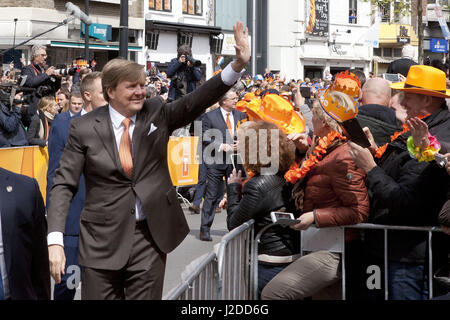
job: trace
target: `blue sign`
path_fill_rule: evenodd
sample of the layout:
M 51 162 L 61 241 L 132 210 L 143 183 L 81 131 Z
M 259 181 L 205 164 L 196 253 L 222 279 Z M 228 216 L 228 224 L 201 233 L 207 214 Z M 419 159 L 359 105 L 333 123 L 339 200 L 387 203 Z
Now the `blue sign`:
M 443 53 L 447 53 L 448 51 L 448 49 L 447 40 L 443 39 L 430 38 L 430 52 Z
M 112 38 L 112 26 L 110 25 L 92 23 L 94 24 L 89 25 L 89 36 L 104 41 L 110 41 Z M 82 24 L 81 33 L 83 37 L 85 33 L 85 24 Z

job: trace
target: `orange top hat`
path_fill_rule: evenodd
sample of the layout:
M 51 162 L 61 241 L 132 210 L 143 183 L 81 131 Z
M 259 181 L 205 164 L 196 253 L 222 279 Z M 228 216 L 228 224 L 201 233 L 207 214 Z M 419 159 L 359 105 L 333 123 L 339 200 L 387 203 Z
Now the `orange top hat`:
M 412 65 L 410 68 L 405 82 L 400 82 L 391 84 L 391 88 L 397 90 L 431 96 L 442 98 L 450 98 L 450 90 L 447 89 L 446 84 L 446 76 L 444 72 L 434 67 L 422 65 Z
M 250 120 L 253 121 L 263 120 L 277 125 L 285 134 L 290 134 L 296 132 L 298 133 L 305 132 L 305 120 L 295 111 L 290 103 L 283 98 L 275 94 L 268 94 L 262 99 L 254 99 L 247 103 L 246 107 Z

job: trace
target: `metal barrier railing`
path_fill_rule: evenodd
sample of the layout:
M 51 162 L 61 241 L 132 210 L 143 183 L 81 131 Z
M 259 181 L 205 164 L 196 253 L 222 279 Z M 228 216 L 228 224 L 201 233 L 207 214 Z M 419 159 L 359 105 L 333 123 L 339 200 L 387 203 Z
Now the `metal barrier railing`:
M 162 300 L 213 300 L 217 299 L 217 293 L 218 275 L 216 254 L 212 251 L 202 260 L 194 271 L 181 283 L 166 295 Z
M 427 232 L 428 234 L 428 265 L 429 299 L 433 298 L 433 270 L 432 265 L 433 261 L 432 242 L 432 232 L 443 232 L 439 227 L 420 227 L 398 226 L 379 225 L 371 224 L 358 224 L 356 225 L 343 226 L 335 227 L 341 229 L 342 234 L 341 239 L 342 243 L 341 244 L 342 251 L 340 251 L 341 255 L 342 279 L 342 299 L 346 300 L 346 283 L 345 260 L 346 256 L 345 247 L 345 229 L 363 229 L 367 230 L 372 229 L 384 230 L 384 278 L 385 300 L 388 300 L 388 237 L 388 230 Z M 258 244 L 262 235 L 263 235 L 266 230 L 276 225 L 287 225 L 281 221 L 266 226 L 258 232 L 253 243 L 252 254 L 251 276 L 252 282 L 252 297 L 257 300 L 258 280 Z M 303 248 L 301 243 L 301 253 L 303 256 Z M 326 231 L 327 228 L 321 229 Z
M 183 282 L 169 292 L 162 300 L 226 300 L 251 299 L 250 266 L 253 265 L 251 253 L 254 231 L 254 220 L 250 220 L 225 235 L 219 244 L 218 253 L 213 252 L 209 253 L 187 277 Z
M 218 271 L 219 277 L 218 300 L 247 300 L 252 299 L 251 282 L 251 275 L 250 268 L 255 262 L 251 253 L 253 246 L 254 236 L 254 220 L 252 219 L 234 229 L 223 237 L 220 243 L 218 253 Z

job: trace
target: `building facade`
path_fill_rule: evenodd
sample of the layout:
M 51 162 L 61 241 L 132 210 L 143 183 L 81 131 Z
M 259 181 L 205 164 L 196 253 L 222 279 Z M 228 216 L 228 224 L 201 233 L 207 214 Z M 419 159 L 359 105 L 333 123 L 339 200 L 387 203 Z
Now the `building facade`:
M 328 70 L 332 74 L 351 68 L 357 68 L 368 74 L 371 68 L 372 54 L 372 48 L 365 45 L 364 41 L 368 30 L 371 25 L 371 8 L 368 2 L 348 0 L 336 0 L 332 1 L 324 0 L 286 0 L 281 7 L 279 1 L 269 0 L 269 6 L 268 27 L 269 31 L 268 42 L 268 67 L 273 71 L 278 72 L 287 79 L 323 78 Z
M 56 26 L 68 17 L 65 7 L 67 2 L 63 0 L 1 0 L 0 5 L 2 13 L 0 20 L 0 50 L 8 49 L 20 43 L 44 32 Z M 77 18 L 68 23 L 38 37 L 19 47 L 14 51 L 7 52 L 2 56 L 3 63 L 8 63 L 12 58 L 17 64 L 21 56 L 29 63 L 32 44 L 42 44 L 47 46 L 47 61 L 49 65 L 58 66 L 69 64 L 77 57 L 84 57 L 84 36 L 81 23 Z M 118 56 L 119 48 L 120 0 L 89 0 L 89 16 L 93 23 L 89 29 L 90 38 L 89 45 L 89 60 L 95 59 L 99 69 L 109 60 Z M 144 37 L 145 22 L 144 17 L 144 0 L 130 0 L 128 9 L 129 15 L 128 23 L 129 29 L 129 59 L 145 64 Z M 76 5 L 84 12 L 85 0 L 71 0 Z
M 424 31 L 424 58 L 430 57 L 430 60 L 437 59 L 444 61 L 448 55 L 448 40 L 446 39 L 439 22 L 437 14 L 435 10 L 435 3 L 427 3 L 425 9 L 426 15 L 424 21 L 425 26 Z M 449 7 L 450 1 L 446 0 L 441 0 L 440 2 L 442 11 L 442 15 L 448 25 L 450 18 L 450 12 Z
M 149 68 L 150 62 L 156 64 L 161 72 L 165 70 L 172 59 L 177 57 L 177 50 L 180 45 L 187 44 L 191 46 L 193 58 L 202 62 L 202 74 L 205 80 L 213 76 L 215 62 L 214 59 L 215 53 L 220 53 L 220 46 L 217 50 L 217 39 L 223 39 L 221 28 L 214 25 L 214 0 L 145 0 L 145 15 L 146 33 L 145 48 L 147 65 Z

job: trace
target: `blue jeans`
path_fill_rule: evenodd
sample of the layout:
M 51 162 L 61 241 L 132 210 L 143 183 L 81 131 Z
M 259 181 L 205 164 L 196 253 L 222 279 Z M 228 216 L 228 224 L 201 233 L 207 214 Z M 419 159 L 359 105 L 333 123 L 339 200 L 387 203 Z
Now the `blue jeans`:
M 275 265 L 270 265 L 266 264 L 258 263 L 258 299 L 260 299 L 262 291 L 267 284 L 268 283 L 279 273 L 287 266 L 289 265 L 289 263 L 285 264 Z
M 423 264 L 416 264 L 396 262 L 389 262 L 389 274 L 388 278 L 389 286 L 389 292 L 390 300 L 428 300 L 428 275 L 427 275 Z

